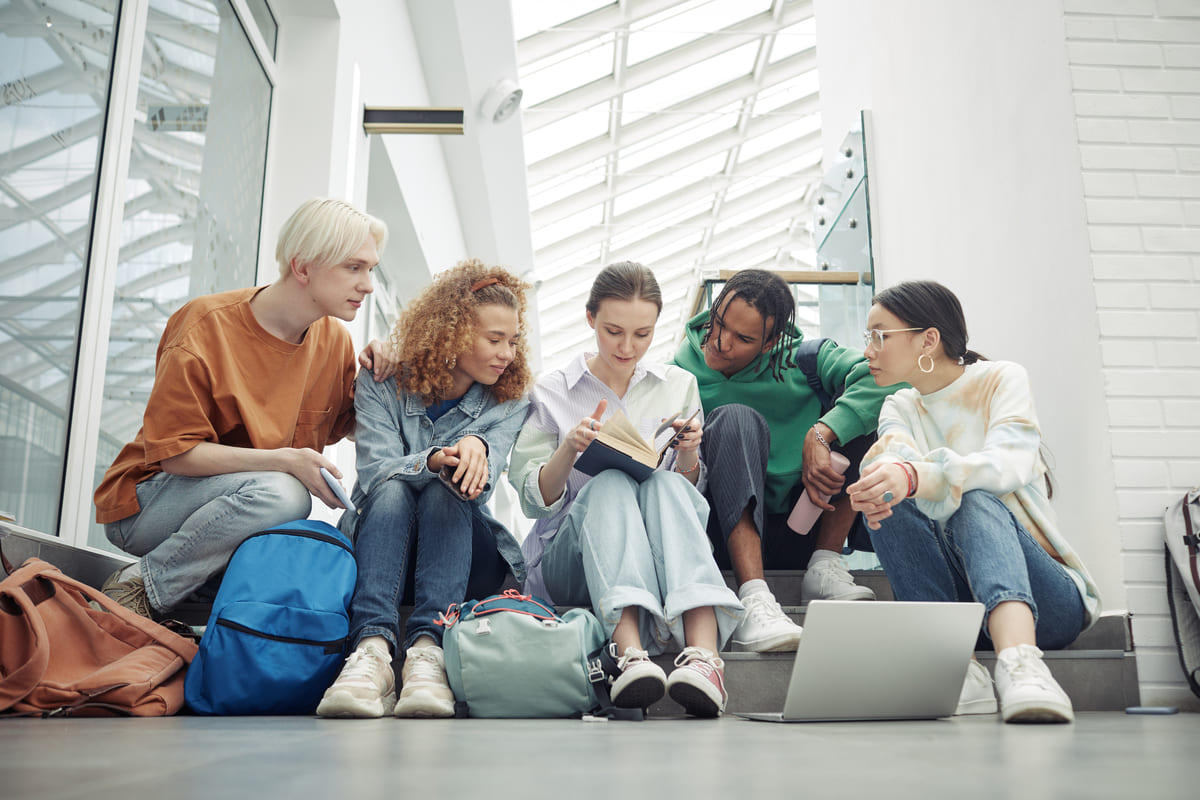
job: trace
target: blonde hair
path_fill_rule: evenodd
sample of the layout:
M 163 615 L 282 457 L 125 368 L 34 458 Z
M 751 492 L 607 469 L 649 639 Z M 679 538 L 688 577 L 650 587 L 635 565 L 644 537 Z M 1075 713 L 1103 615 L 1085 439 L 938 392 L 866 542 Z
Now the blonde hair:
M 519 337 L 514 358 L 494 385 L 487 388 L 497 401 L 504 402 L 521 397 L 533 381 L 528 358 L 525 292 L 530 286 L 501 267 L 490 267 L 475 258 L 462 262 L 435 277 L 434 281 L 402 312 L 391 333 L 391 341 L 404 368 L 397 389 L 419 395 L 427 406 L 443 400 L 453 385 L 453 369 L 459 356 L 473 349 L 478 330 L 477 308 L 484 305 L 500 305 L 517 311 Z
M 382 256 L 388 237 L 388 229 L 383 221 L 364 212 L 341 200 L 317 197 L 309 200 L 299 206 L 283 225 L 278 238 L 275 255 L 281 276 L 286 277 L 290 272 L 292 262 L 320 266 L 329 266 L 346 260 L 362 246 L 368 235 L 374 238 L 378 253 Z

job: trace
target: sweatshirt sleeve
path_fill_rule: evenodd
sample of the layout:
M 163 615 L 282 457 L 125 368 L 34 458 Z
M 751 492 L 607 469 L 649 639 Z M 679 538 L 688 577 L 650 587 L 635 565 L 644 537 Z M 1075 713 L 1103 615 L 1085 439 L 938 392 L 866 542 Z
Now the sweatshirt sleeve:
M 964 492 L 980 489 L 1002 498 L 1032 482 L 1045 471 L 1039 453 L 1041 439 L 1027 374 L 1018 364 L 1006 364 L 988 373 L 981 382 L 946 402 L 954 404 L 942 410 L 946 416 L 939 418 L 936 430 L 983 430 L 982 446 L 961 453 L 920 426 L 917 405 L 890 398 L 881 409 L 878 440 L 864 459 L 864 465 L 878 461 L 910 461 L 918 473 L 917 499 L 919 508 L 932 519 L 945 520 L 958 509 Z
M 830 394 L 837 397 L 833 407 L 818 420 L 829 426 L 841 444 L 876 431 L 881 407 L 886 398 L 907 384 L 880 387 L 870 373 L 869 365 L 860 351 L 838 345 L 830 339 L 822 348 L 818 356 L 818 371 L 822 384 Z

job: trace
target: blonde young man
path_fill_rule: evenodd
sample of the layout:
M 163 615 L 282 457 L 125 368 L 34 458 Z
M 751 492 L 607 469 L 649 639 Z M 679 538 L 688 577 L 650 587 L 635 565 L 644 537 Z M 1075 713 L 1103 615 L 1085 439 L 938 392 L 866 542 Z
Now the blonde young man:
M 340 200 L 318 198 L 303 203 L 282 227 L 275 252 L 281 274 L 275 283 L 199 297 L 186 303 L 168 321 L 158 346 L 154 383 L 138 435 L 118 455 L 94 495 L 98 519 L 111 543 L 140 559 L 109 577 L 101 591 L 145 617 L 155 617 L 168 612 L 219 573 L 238 544 L 257 531 L 310 515 L 312 494 L 331 507 L 341 507 L 319 472 L 323 466 L 339 477 L 341 471 L 321 454 L 324 447 L 354 432 L 355 358 L 348 330 L 337 320 L 352 321 L 373 287 L 371 274 L 387 242 L 386 224 Z M 394 373 L 395 361 L 386 345 L 373 341 L 357 358 L 380 381 Z

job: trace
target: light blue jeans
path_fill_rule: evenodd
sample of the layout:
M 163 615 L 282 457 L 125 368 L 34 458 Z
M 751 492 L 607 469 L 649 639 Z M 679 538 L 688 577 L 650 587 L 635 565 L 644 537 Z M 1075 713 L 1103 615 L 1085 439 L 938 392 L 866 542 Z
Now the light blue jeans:
M 125 552 L 140 557 L 142 573 L 150 605 L 159 612 L 169 611 L 224 570 L 235 548 L 250 535 L 276 525 L 309 517 L 312 499 L 306 487 L 291 474 L 269 471 L 232 473 L 207 477 L 190 477 L 160 472 L 137 485 L 136 490 L 141 512 L 104 526 L 108 540 Z
M 680 647 L 685 643 L 681 615 L 694 608 L 714 607 L 722 647 L 744 614 L 744 607 L 725 582 L 713 558 L 705 530 L 709 511 L 705 498 L 680 474 L 658 470 L 640 484 L 619 470 L 606 470 L 587 481 L 555 535 L 549 540 L 541 563 L 547 589 L 558 603 L 591 606 L 610 637 L 625 607 L 639 608 L 639 634 L 645 648 L 652 653 L 662 652 L 673 638 Z
M 986 609 L 982 632 L 987 636 L 987 615 L 1002 601 L 1026 602 L 1035 617 L 1037 645 L 1043 649 L 1059 649 L 1071 643 L 1082 631 L 1086 614 L 1078 587 L 1066 570 L 1024 529 L 1000 499 L 986 491 L 976 490 L 965 493 L 960 507 L 941 527 L 920 511 L 912 499 L 894 506 L 892 516 L 882 521 L 880 529 L 869 531 L 874 548 L 891 584 L 895 598 L 901 601 L 982 602 Z

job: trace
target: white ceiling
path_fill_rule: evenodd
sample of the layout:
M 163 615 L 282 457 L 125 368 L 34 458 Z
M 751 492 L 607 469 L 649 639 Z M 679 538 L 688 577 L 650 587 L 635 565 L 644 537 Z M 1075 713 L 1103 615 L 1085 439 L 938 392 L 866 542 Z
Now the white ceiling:
M 810 0 L 558 0 L 512 0 L 520 85 L 524 91 L 523 122 L 543 368 L 556 368 L 589 344 L 591 331 L 580 322 L 590 279 L 603 265 L 628 258 L 654 268 L 666 302 L 650 357 L 666 360 L 672 354 L 702 281 L 724 268 L 812 269 L 815 260 L 811 228 L 811 201 L 820 182 L 821 138 L 813 10 Z

